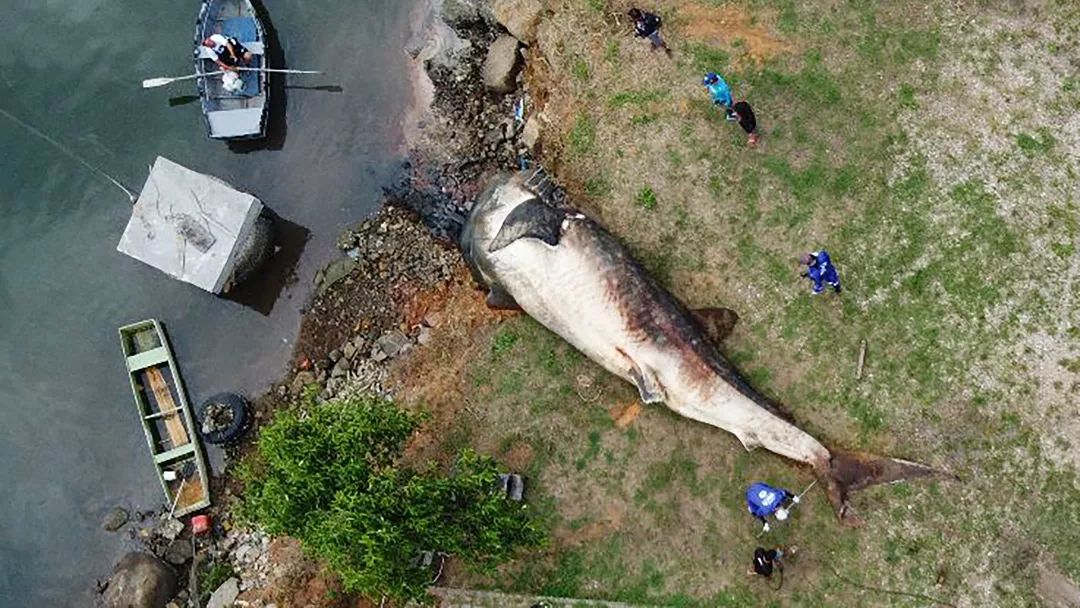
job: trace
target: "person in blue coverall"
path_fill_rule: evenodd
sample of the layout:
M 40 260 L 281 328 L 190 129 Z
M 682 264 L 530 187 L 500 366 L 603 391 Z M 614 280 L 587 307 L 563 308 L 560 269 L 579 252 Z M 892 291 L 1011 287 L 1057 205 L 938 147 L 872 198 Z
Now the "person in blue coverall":
M 730 89 L 728 85 L 717 73 L 709 72 L 704 77 L 703 84 L 707 89 L 711 96 L 714 104 L 720 105 L 725 108 L 727 120 L 732 121 L 739 119 L 732 110 L 733 101 Z
M 841 293 L 841 288 L 838 273 L 826 250 L 804 254 L 800 262 L 808 268 L 800 276 L 810 279 L 812 286 L 812 293 L 816 295 L 822 293 L 826 284 L 832 287 L 837 294 Z
M 767 517 L 774 515 L 780 522 L 786 520 L 789 514 L 788 509 L 791 504 L 800 502 L 798 496 L 788 490 L 771 486 L 763 482 L 756 482 L 749 486 L 746 492 L 746 498 L 749 512 L 755 517 L 763 522 L 763 531 L 767 532 L 770 528 Z

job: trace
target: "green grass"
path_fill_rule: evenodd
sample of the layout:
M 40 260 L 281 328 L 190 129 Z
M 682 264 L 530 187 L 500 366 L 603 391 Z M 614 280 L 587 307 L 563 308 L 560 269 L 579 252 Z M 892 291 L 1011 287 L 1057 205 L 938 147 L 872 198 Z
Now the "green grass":
M 658 203 L 656 195 L 652 188 L 649 186 L 644 186 L 638 193 L 636 199 L 637 203 L 644 209 L 650 211 L 656 208 Z
M 596 141 L 596 128 L 595 121 L 591 118 L 585 115 L 580 115 L 577 118 L 572 129 L 569 134 L 569 152 L 573 155 L 582 156 L 590 153 L 594 148 Z
M 214 560 L 205 570 L 200 573 L 198 587 L 200 591 L 200 604 L 205 605 L 209 600 L 214 591 L 230 578 L 237 575 L 231 564 L 224 560 Z
M 1028 155 L 1044 154 L 1050 151 L 1054 146 L 1055 140 L 1048 129 L 1040 129 L 1038 135 L 1033 135 L 1026 133 L 1021 133 L 1016 136 L 1016 142 L 1018 147 Z
M 590 76 L 590 71 L 588 63 L 583 57 L 576 57 L 572 59 L 571 73 L 576 79 L 583 82 L 588 81 Z
M 693 306 L 726 305 L 743 315 L 738 329 L 722 348 L 754 388 L 790 407 L 798 423 L 828 445 L 896 455 L 948 467 L 962 477 L 959 483 L 907 484 L 863 490 L 854 500 L 868 527 L 856 532 L 838 527 L 824 499 L 816 493 L 770 541 L 798 544 L 808 552 L 781 595 L 767 595 L 741 577 L 746 556 L 758 541 L 747 528 L 740 491 L 754 478 L 802 487 L 809 477 L 781 459 L 761 451 L 746 453 L 731 436 L 650 405 L 628 430 L 614 429 L 608 409 L 625 407 L 635 393 L 530 321 L 514 319 L 501 326 L 520 338 L 502 357 L 476 363 L 471 373 L 490 380 L 482 390 L 493 411 L 529 412 L 530 422 L 491 413 L 488 425 L 527 425 L 538 455 L 538 494 L 552 497 L 553 525 L 590 537 L 552 546 L 492 585 L 546 593 L 679 606 L 909 606 L 915 601 L 861 592 L 832 577 L 828 563 L 865 585 L 909 590 L 969 605 L 1037 605 L 1033 590 L 1040 559 L 1080 581 L 1079 483 L 1067 462 L 1075 447 L 1056 435 L 1054 415 L 1042 413 L 1050 400 L 1061 421 L 1077 415 L 1068 381 L 1045 379 L 1046 368 L 1075 375 L 1080 347 L 1080 317 L 1071 306 L 1080 221 L 1071 186 L 1080 170 L 1068 136 L 1046 128 L 1079 104 L 1077 78 L 1038 83 L 1019 103 L 979 113 L 981 101 L 951 80 L 960 75 L 989 86 L 1013 68 L 1024 33 L 992 40 L 981 11 L 972 11 L 972 28 L 959 31 L 940 20 L 949 7 L 935 1 L 922 8 L 854 0 L 822 10 L 790 0 L 750 0 L 745 10 L 786 45 L 784 53 L 758 64 L 743 63 L 747 45 L 681 40 L 673 61 L 649 56 L 647 83 L 613 43 L 572 46 L 590 67 L 587 82 L 562 65 L 557 86 L 592 95 L 570 115 L 566 153 L 556 159 L 560 178 L 586 192 L 589 206 L 660 282 Z M 720 72 L 757 109 L 764 137 L 757 150 L 709 102 L 699 78 L 707 70 Z M 811 298 L 794 262 L 799 253 L 822 246 L 832 253 L 846 287 L 843 296 Z M 557 8 L 553 17 L 595 36 L 610 36 L 604 17 L 581 10 L 571 19 Z M 1042 334 L 1069 351 L 1045 362 L 1042 351 L 1022 348 L 1028 337 Z M 1057 96 L 1059 112 L 1034 102 L 1042 88 Z M 869 344 L 863 377 L 856 381 L 855 368 L 861 341 Z M 1063 28 L 1061 4 L 1047 22 Z M 582 373 L 594 379 L 588 390 L 575 383 Z M 944 563 L 946 583 L 934 584 Z

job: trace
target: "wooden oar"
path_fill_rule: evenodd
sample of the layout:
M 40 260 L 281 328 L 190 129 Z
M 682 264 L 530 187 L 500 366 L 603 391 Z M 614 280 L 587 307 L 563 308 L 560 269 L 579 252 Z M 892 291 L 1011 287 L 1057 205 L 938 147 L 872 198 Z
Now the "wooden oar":
M 142 88 L 146 89 L 159 87 L 179 81 L 224 74 L 227 71 L 218 71 L 202 74 L 195 74 L 178 77 L 162 77 L 142 80 Z M 322 74 L 322 71 L 257 68 L 249 68 L 237 67 L 236 71 L 254 71 L 272 73 L 299 74 Z

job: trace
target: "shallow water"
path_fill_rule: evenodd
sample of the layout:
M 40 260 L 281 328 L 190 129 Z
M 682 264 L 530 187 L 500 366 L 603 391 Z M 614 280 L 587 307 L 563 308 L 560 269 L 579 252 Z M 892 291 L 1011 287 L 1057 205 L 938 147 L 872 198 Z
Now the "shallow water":
M 392 183 L 399 170 L 405 115 L 412 94 L 407 59 L 402 49 L 409 35 L 410 12 L 419 0 L 324 1 L 272 0 L 266 5 L 290 68 L 326 70 L 326 76 L 290 77 L 287 92 L 287 131 L 280 149 L 238 153 L 206 137 L 197 103 L 182 103 L 195 90 L 192 82 L 145 91 L 138 86 L 142 78 L 188 74 L 197 2 L 144 3 L 127 0 L 6 0 L 0 8 L 0 108 L 45 132 L 135 190 L 143 184 L 147 168 L 158 153 L 198 171 L 214 174 L 259 198 L 307 237 L 293 283 L 261 310 L 201 292 L 116 253 L 115 247 L 131 210 L 125 194 L 6 117 L 0 119 L 0 463 L 0 606 L 90 606 L 93 578 L 106 576 L 124 548 L 128 527 L 110 535 L 101 528 L 104 515 L 117 504 L 132 510 L 158 507 L 163 500 L 134 409 L 116 334 L 117 326 L 151 316 L 165 322 L 192 401 L 222 390 L 256 392 L 285 368 L 314 271 L 331 257 L 338 232 L 376 208 L 382 187 Z

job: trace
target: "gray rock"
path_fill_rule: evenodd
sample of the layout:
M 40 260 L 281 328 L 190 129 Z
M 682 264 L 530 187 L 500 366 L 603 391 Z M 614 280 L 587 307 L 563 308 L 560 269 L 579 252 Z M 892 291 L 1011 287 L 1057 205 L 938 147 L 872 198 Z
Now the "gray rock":
M 161 536 L 171 541 L 177 538 L 184 529 L 184 524 L 178 519 L 173 518 L 164 522 L 159 526 L 158 531 Z
M 307 385 L 315 383 L 317 377 L 312 371 L 303 371 L 296 374 L 290 387 L 292 393 L 297 395 L 301 394 Z
M 432 337 L 432 331 L 430 327 L 425 326 L 421 326 L 418 332 L 417 337 L 417 342 L 422 345 L 430 344 Z
M 495 0 L 493 8 L 495 19 L 502 25 L 516 38 L 526 44 L 530 44 L 535 40 L 538 26 L 543 12 L 543 6 L 540 0 Z
M 534 151 L 539 140 L 540 136 L 540 124 L 539 119 L 535 116 L 531 116 L 526 122 L 521 135 L 521 141 L 530 151 Z
M 334 366 L 331 372 L 331 378 L 337 378 L 346 376 L 351 367 L 349 360 L 341 357 Z
M 175 596 L 177 588 L 177 578 L 175 572 L 157 557 L 147 553 L 133 552 L 124 556 L 117 565 L 103 596 L 103 603 L 106 608 L 162 608 Z
M 240 592 L 238 579 L 234 577 L 227 580 L 213 592 L 205 608 L 226 608 L 232 606 Z
M 385 355 L 383 358 L 391 358 L 397 355 L 409 344 L 409 340 L 407 336 L 399 330 L 392 330 L 379 338 L 375 345 L 375 349 Z
M 190 540 L 179 539 L 172 542 L 165 551 L 164 557 L 166 561 L 175 566 L 180 566 L 193 558 L 193 549 Z
M 357 353 L 357 349 L 352 342 L 349 342 L 343 347 L 342 352 L 343 356 L 347 359 L 352 360 Z
M 316 275 L 317 292 L 321 294 L 333 284 L 349 275 L 356 266 L 357 262 L 349 258 L 344 258 L 330 263 Z
M 519 42 L 513 37 L 504 35 L 495 40 L 490 46 L 482 67 L 483 82 L 488 89 L 498 93 L 507 93 L 514 90 L 516 83 L 515 78 L 520 56 L 517 51 Z
M 364 351 L 367 344 L 367 342 L 363 335 L 359 335 L 353 338 L 352 345 L 359 351 Z
M 342 358 L 343 354 L 340 349 L 334 349 L 327 355 L 331 362 L 336 362 Z
M 129 515 L 127 511 L 121 507 L 116 507 L 110 511 L 110 512 L 105 519 L 103 526 L 105 530 L 112 532 L 118 530 L 126 524 L 129 519 Z
M 444 0 L 442 8 L 442 17 L 445 22 L 452 25 L 482 19 L 493 19 L 487 0 Z

